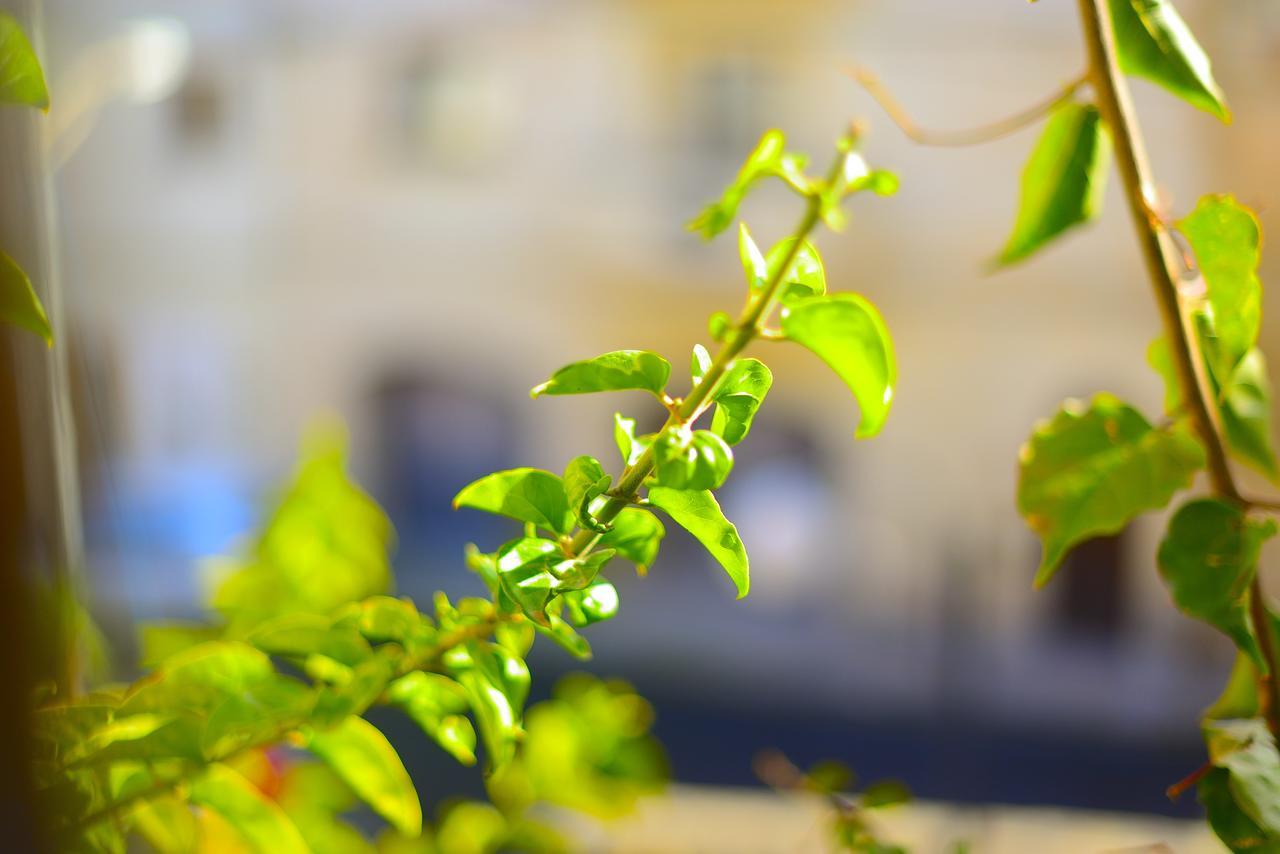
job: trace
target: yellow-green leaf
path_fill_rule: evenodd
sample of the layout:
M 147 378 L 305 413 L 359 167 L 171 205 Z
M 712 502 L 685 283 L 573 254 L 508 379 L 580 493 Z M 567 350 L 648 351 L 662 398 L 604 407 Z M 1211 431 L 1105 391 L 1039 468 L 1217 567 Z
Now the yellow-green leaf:
M 749 589 L 749 563 L 747 554 L 735 526 L 727 520 L 713 494 L 709 491 L 685 490 L 656 486 L 649 490 L 648 496 L 650 503 L 666 512 L 678 524 L 691 533 L 724 568 L 737 589 L 739 598 L 746 596 Z
M 49 104 L 49 97 L 42 69 L 26 36 L 13 16 L 5 12 L 0 12 L 0 103 L 27 105 L 47 111 Z
M 312 733 L 307 742 L 308 749 L 326 762 L 335 773 L 351 787 L 352 791 L 401 833 L 415 838 L 421 831 L 422 819 L 421 806 L 414 786 L 396 751 L 379 730 L 363 718 L 351 716 L 333 728 Z
M 189 797 L 192 803 L 213 810 L 228 822 L 254 850 L 263 854 L 308 854 L 309 850 L 297 828 L 276 803 L 268 798 L 246 778 L 228 766 L 214 762 L 189 784 Z
M 1213 77 L 1209 58 L 1169 0 L 1109 0 L 1113 28 L 1120 67 L 1124 73 L 1144 78 L 1159 85 L 1196 107 L 1230 123 L 1231 116 L 1222 91 Z
M 39 335 L 47 344 L 52 345 L 52 332 L 47 315 L 27 275 L 12 258 L 0 250 L 0 319 Z

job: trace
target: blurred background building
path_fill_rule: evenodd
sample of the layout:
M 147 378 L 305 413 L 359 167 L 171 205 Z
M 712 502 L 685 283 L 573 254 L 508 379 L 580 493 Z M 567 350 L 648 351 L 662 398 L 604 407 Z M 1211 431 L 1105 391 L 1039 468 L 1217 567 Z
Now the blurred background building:
M 762 130 L 775 125 L 820 161 L 851 117 L 869 119 L 868 159 L 903 176 L 897 198 L 856 200 L 848 230 L 819 237 L 831 288 L 862 291 L 881 307 L 897 342 L 902 384 L 884 435 L 854 443 L 855 404 L 834 375 L 801 349 L 765 344 L 777 382 L 721 499 L 753 557 L 752 596 L 738 603 L 724 575 L 676 529 L 647 580 L 617 576 L 624 603 L 619 619 L 592 632 L 596 671 L 631 679 L 653 702 L 680 781 L 749 785 L 754 751 L 777 746 L 801 762 L 834 755 L 869 776 L 899 776 L 928 798 L 1195 813 L 1192 798 L 1171 806 L 1162 790 L 1203 761 L 1194 719 L 1224 682 L 1230 644 L 1172 611 L 1152 565 L 1161 519 L 1083 546 L 1045 592 L 1030 589 L 1039 547 L 1013 510 L 1016 451 L 1034 423 L 1065 397 L 1107 389 L 1158 413 L 1161 390 L 1143 355 L 1159 324 L 1115 187 L 1101 226 L 1078 232 L 1025 265 L 991 276 L 983 271 L 1012 225 L 1019 173 L 1036 131 L 968 150 L 917 149 L 839 71 L 851 59 L 873 67 L 924 125 L 963 128 L 1017 111 L 1077 74 L 1084 62 L 1072 4 L 937 0 L 435 0 L 45 1 L 50 87 L 68 112 L 54 141 L 61 268 L 69 307 L 94 606 L 129 666 L 132 621 L 194 614 L 202 587 L 200 558 L 234 548 L 290 467 L 301 433 L 318 415 L 337 414 L 350 425 L 358 475 L 397 523 L 399 588 L 410 595 L 476 590 L 460 559 L 464 542 L 495 543 L 507 526 L 448 507 L 455 490 L 483 472 L 521 463 L 559 471 L 571 456 L 589 452 L 614 465 L 610 420 L 615 409 L 655 424 L 660 414 L 639 394 L 529 401 L 526 391 L 563 363 L 620 347 L 650 347 L 683 367 L 712 310 L 737 310 L 743 286 L 732 236 L 706 246 L 682 227 L 729 179 Z M 1183 1 L 1179 5 L 1210 54 L 1237 117 L 1230 129 L 1141 82 L 1133 84 L 1158 174 L 1179 212 L 1205 191 L 1233 191 L 1279 229 L 1280 6 L 1267 0 Z M 801 208 L 783 188 L 758 192 L 742 211 L 759 239 L 783 236 Z M 1267 301 L 1262 342 L 1280 359 L 1280 297 Z M 572 663 L 552 649 L 535 659 L 540 685 Z M 1272 252 L 1262 279 L 1278 280 Z

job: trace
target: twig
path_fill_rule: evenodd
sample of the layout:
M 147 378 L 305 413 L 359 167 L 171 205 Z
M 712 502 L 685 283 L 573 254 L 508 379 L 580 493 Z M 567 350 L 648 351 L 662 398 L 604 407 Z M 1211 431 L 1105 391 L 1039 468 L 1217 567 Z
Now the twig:
M 845 69 L 847 74 L 865 89 L 906 136 L 919 144 L 940 147 L 961 147 L 985 143 L 1011 134 L 1034 122 L 1074 96 L 1090 79 L 1087 73 L 1080 74 L 1051 96 L 1016 114 L 989 124 L 967 129 L 945 131 L 921 128 L 910 117 L 904 108 L 873 73 L 861 66 L 850 66 Z

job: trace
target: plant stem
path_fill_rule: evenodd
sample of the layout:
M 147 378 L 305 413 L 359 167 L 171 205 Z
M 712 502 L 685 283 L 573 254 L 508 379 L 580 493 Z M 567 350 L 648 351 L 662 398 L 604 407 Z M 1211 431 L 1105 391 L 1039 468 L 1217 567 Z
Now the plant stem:
M 676 424 L 686 424 L 698 419 L 708 404 L 708 397 L 734 360 L 761 331 L 763 322 L 776 304 L 784 277 L 800 251 L 804 241 L 819 222 L 821 209 L 820 199 L 817 194 L 809 196 L 804 216 L 791 235 L 795 239 L 784 258 L 761 290 L 750 296 L 730 336 L 722 344 L 709 367 L 665 423 L 663 429 Z M 627 466 L 618 478 L 614 493 L 596 515 L 598 522 L 607 525 L 626 507 L 633 502 L 644 481 L 654 469 L 654 452 L 650 446 L 635 463 Z M 583 528 L 576 533 L 565 550 L 570 556 L 580 556 L 589 552 L 599 537 L 599 533 Z M 845 152 L 839 151 L 826 175 L 828 183 L 837 178 L 845 160 Z M 856 136 L 856 129 L 850 134 Z
M 1111 132 L 1124 193 L 1173 356 L 1178 381 L 1189 418 L 1206 451 L 1208 473 L 1214 495 L 1241 508 L 1245 506 L 1229 466 L 1219 419 L 1189 317 L 1183 310 L 1178 288 L 1180 257 L 1176 242 L 1152 210 L 1153 185 L 1147 155 L 1125 78 L 1119 70 L 1107 0 L 1077 0 L 1089 61 L 1089 76 L 1103 116 Z M 1261 584 L 1256 574 L 1250 588 L 1250 607 L 1256 635 L 1269 674 L 1277 674 L 1277 659 Z M 1280 735 L 1280 703 L 1276 679 L 1264 674 L 1259 685 L 1271 731 Z

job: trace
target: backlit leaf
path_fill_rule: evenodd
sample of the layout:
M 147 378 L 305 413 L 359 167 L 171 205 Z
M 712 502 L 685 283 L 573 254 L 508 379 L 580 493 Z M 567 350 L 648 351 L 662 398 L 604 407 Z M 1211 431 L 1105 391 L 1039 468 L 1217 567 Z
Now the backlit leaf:
M 26 274 L 16 262 L 5 253 L 0 250 L 0 320 L 33 332 L 48 344 L 52 345 L 52 332 L 46 312 Z M 0 27 L 5 16 L 0 13 Z
M 192 803 L 213 810 L 230 824 L 255 851 L 287 854 L 308 854 L 309 850 L 297 828 L 276 803 L 268 798 L 241 774 L 225 765 L 215 762 L 189 784 L 189 797 Z
M 772 175 L 779 175 L 795 186 L 804 179 L 800 172 L 804 164 L 793 156 L 788 158 L 785 152 L 785 137 L 781 131 L 769 130 L 763 135 L 755 148 L 748 156 L 733 181 L 724 191 L 720 199 L 710 204 L 696 217 L 687 224 L 687 229 L 698 233 L 709 240 L 730 226 L 736 216 L 738 208 L 749 189 L 760 179 Z
M 1067 230 L 1093 219 L 1101 209 L 1111 157 L 1111 143 L 1106 127 L 1097 108 L 1091 105 L 1069 103 L 1057 108 L 1051 116 L 1022 173 L 1019 209 L 1013 230 L 998 260 L 999 264 L 1006 265 L 1025 259 Z
M 826 283 L 824 266 L 816 246 L 807 239 L 800 242 L 800 248 L 795 250 L 795 256 L 781 277 L 781 282 L 784 286 L 793 285 L 798 289 L 820 295 L 826 293 Z M 796 245 L 796 238 L 788 237 L 774 245 L 770 250 L 767 257 L 768 273 L 767 279 L 771 280 Z
M 603 469 L 599 461 L 592 457 L 584 455 L 575 458 L 567 465 L 563 478 L 564 487 L 570 507 L 582 527 L 601 533 L 607 530 L 608 526 L 600 524 L 590 512 L 590 503 L 609 488 L 612 479 Z
M 1204 465 L 1204 452 L 1195 438 L 1184 427 L 1156 430 L 1139 412 L 1111 395 L 1099 394 L 1088 404 L 1069 399 L 1052 419 L 1039 424 L 1021 451 L 1017 509 L 1043 541 L 1043 556 L 1035 578 L 1038 587 L 1048 582 L 1071 547 L 1087 539 L 1121 530 L 1138 514 L 1165 506 L 1176 491 L 1188 487 L 1195 472 Z
M 643 575 L 656 559 L 665 530 L 660 520 L 649 511 L 639 508 L 629 507 L 622 510 L 612 523 L 612 529 L 601 537 L 598 544 L 601 548 L 615 549 L 618 555 L 634 563 L 639 573 Z
M 1270 836 L 1280 835 L 1280 754 L 1265 719 L 1256 718 L 1243 720 L 1205 721 L 1204 730 L 1211 761 L 1218 767 L 1226 769 L 1229 775 L 1228 787 L 1235 802 L 1246 815 Z
M 611 619 L 618 613 L 619 599 L 616 589 L 611 583 L 602 578 L 598 578 L 583 589 L 568 592 L 563 595 L 565 612 L 572 624 L 581 627 Z
M 1190 244 L 1206 288 L 1206 299 L 1215 337 L 1212 355 L 1214 372 L 1217 377 L 1229 377 L 1236 365 L 1257 341 L 1261 318 L 1261 284 L 1256 273 L 1260 257 L 1261 230 L 1255 214 L 1229 195 L 1209 195 L 1201 198 L 1194 211 L 1179 222 L 1178 227 Z
M 1168 530 L 1158 552 L 1159 569 L 1178 608 L 1190 616 L 1203 620 L 1230 636 L 1240 649 L 1262 664 L 1249 614 L 1248 599 L 1250 584 L 1255 576 L 1259 553 L 1264 541 L 1276 533 L 1275 521 L 1248 518 L 1239 508 L 1215 499 L 1198 499 L 1183 505 L 1170 520 Z
M 745 597 L 749 589 L 749 563 L 747 554 L 735 526 L 725 518 L 712 492 L 684 490 L 655 486 L 649 490 L 648 497 L 651 503 L 665 511 L 679 525 L 691 533 L 724 568 L 737 589 L 739 598 Z
M 747 436 L 755 415 L 772 384 L 772 373 L 765 364 L 754 358 L 739 358 L 733 362 L 711 397 L 716 406 L 710 429 L 731 445 L 737 444 Z
M 797 300 L 783 309 L 780 327 L 785 336 L 812 351 L 831 367 L 852 391 L 861 409 L 861 417 L 855 435 L 860 438 L 875 436 L 884 424 L 892 402 L 897 378 L 897 370 L 892 341 L 882 317 L 870 302 L 854 294 L 840 293 Z
M 604 354 L 594 358 L 569 364 L 556 371 L 550 379 L 532 389 L 531 396 L 577 394 L 631 389 L 648 391 L 660 398 L 669 378 L 671 367 L 665 359 L 652 352 L 640 350 L 621 350 Z
M 1219 391 L 1221 416 L 1228 447 L 1236 456 L 1264 474 L 1274 482 L 1280 482 L 1280 470 L 1272 440 L 1270 384 L 1264 354 L 1256 347 L 1248 351 L 1237 364 L 1228 382 Z
M 48 111 L 49 97 L 42 69 L 27 38 L 15 18 L 6 12 L 0 12 L 0 103 L 26 105 Z
M 505 516 L 533 524 L 557 534 L 567 534 L 573 527 L 573 517 L 562 480 L 552 473 L 532 468 L 519 468 L 490 474 L 464 487 L 453 500 L 454 508 L 467 507 Z
M 745 223 L 740 223 L 739 236 L 739 248 L 740 256 L 749 287 L 755 290 L 763 285 L 769 274 L 769 270 L 765 257 L 751 236 Z
M 653 444 L 657 483 L 676 489 L 699 490 L 715 489 L 722 485 L 733 466 L 733 456 L 731 448 L 720 436 L 708 430 L 691 430 L 687 427 L 672 427 L 662 432 Z
M 1124 73 L 1142 77 L 1161 86 L 1195 106 L 1229 123 L 1231 115 L 1222 92 L 1212 75 L 1209 59 L 1169 0 L 1109 0 L 1119 64 Z
M 396 751 L 379 730 L 363 718 L 351 716 L 332 729 L 315 731 L 307 741 L 307 748 L 326 762 L 335 773 L 351 787 L 352 791 L 400 832 L 408 836 L 416 836 L 421 832 L 422 818 L 421 807 L 415 788 Z
M 469 720 L 460 716 L 468 707 L 466 691 L 456 682 L 439 674 L 415 671 L 396 680 L 387 689 L 388 700 L 402 709 L 422 728 L 425 733 L 462 764 L 475 765 L 476 733 Z

